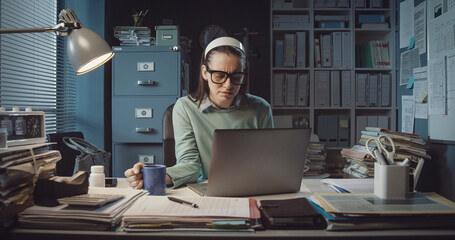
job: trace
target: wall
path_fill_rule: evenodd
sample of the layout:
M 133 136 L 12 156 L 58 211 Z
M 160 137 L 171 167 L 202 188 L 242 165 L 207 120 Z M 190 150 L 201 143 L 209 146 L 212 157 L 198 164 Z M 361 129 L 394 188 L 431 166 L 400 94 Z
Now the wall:
M 415 133 L 420 134 L 424 140 L 429 141 L 431 160 L 426 161 L 423 168 L 417 189 L 421 191 L 430 192 L 436 192 L 454 201 L 455 201 L 455 145 L 432 142 L 428 140 L 428 120 L 424 119 L 416 119 L 414 125 Z M 399 86 L 399 80 L 398 82 L 398 94 L 397 99 L 399 108 L 398 111 L 398 130 L 401 130 L 402 123 L 401 120 L 401 96 L 406 95 L 412 95 L 412 90 L 406 89 L 405 86 Z M 427 66 L 427 54 L 422 54 L 420 57 L 421 66 Z M 398 50 L 397 61 L 399 64 L 400 60 L 400 54 L 406 51 L 406 47 Z M 415 0 L 414 5 L 416 6 L 423 2 L 423 0 Z M 397 8 L 399 11 L 399 3 L 405 0 L 400 0 L 397 4 Z
M 81 76 L 77 76 L 76 110 L 77 116 L 76 115 L 77 122 L 76 129 L 84 133 L 84 138 L 101 148 L 104 148 L 105 144 L 104 129 L 104 65 L 94 70 Z M 98 0 L 94 1 L 86 0 L 78 0 L 76 9 L 74 9 L 77 16 L 83 25 L 89 29 L 96 32 L 102 37 L 104 37 L 104 11 L 105 5 L 104 0 Z

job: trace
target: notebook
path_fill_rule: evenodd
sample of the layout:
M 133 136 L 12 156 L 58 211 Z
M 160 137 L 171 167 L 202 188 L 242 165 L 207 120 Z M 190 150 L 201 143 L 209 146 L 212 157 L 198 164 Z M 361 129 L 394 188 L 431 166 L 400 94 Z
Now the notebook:
M 188 187 L 201 195 L 229 197 L 240 196 L 250 196 L 297 192 L 300 188 L 306 156 L 309 144 L 309 140 L 312 129 L 218 129 L 214 133 L 212 148 L 211 163 L 209 171 L 209 181 L 206 183 L 188 184 Z

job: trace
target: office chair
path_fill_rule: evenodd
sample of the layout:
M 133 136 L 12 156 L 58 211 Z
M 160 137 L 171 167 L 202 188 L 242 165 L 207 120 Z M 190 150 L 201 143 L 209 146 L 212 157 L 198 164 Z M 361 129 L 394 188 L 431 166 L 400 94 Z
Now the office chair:
M 163 119 L 163 164 L 167 166 L 165 167 L 170 167 L 175 165 L 176 163 L 175 148 L 175 143 L 172 118 L 172 113 L 174 105 L 175 104 L 171 104 L 165 111 Z
M 63 143 L 62 138 L 65 137 L 76 137 L 84 139 L 83 132 L 66 132 L 62 133 L 57 133 L 47 134 L 47 142 L 55 142 L 58 144 L 51 144 L 48 149 L 55 150 L 59 150 L 61 154 L 62 158 L 61 160 L 57 162 L 56 171 L 55 175 L 64 176 L 72 176 L 74 168 L 76 156 L 80 154 L 79 151 L 70 148 Z

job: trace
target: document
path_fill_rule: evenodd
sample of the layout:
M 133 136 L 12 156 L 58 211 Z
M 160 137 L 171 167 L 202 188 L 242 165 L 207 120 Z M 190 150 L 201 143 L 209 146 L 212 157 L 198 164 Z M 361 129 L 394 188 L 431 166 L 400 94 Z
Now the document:
M 419 48 L 419 54 L 424 54 L 426 51 L 426 1 L 424 1 L 414 8 L 414 30 L 415 44 L 415 48 Z
M 142 216 L 159 217 L 157 216 L 180 217 L 184 216 L 193 217 L 225 217 L 246 218 L 250 218 L 250 206 L 248 198 L 231 198 L 209 197 L 179 197 L 180 199 L 198 204 L 199 208 L 194 208 L 190 206 L 171 201 L 165 196 L 152 196 L 148 195 L 140 198 L 135 202 L 133 206 L 126 211 L 123 216 L 126 217 Z
M 417 68 L 421 66 L 420 63 L 419 50 L 415 48 L 414 49 L 404 52 L 401 55 L 400 79 L 400 85 L 407 85 L 409 80 L 409 77 L 412 76 L 413 72 L 412 72 L 414 68 Z
M 399 15 L 400 19 L 399 31 L 400 43 L 399 48 L 403 48 L 408 46 L 410 41 L 410 38 L 414 36 L 414 0 L 406 0 L 400 3 L 400 10 Z
M 445 61 L 445 57 L 440 59 L 434 59 L 429 61 L 429 76 L 428 80 L 429 80 L 428 84 L 429 88 L 428 94 L 429 106 L 429 115 L 446 115 L 446 76 Z
M 414 131 L 414 97 L 410 95 L 403 95 L 402 98 L 402 127 L 401 132 L 409 133 L 413 133 Z
M 415 103 L 415 118 L 422 119 L 427 119 L 428 113 L 427 99 L 428 93 L 427 69 L 427 68 L 427 66 L 424 67 L 413 69 L 413 73 L 415 80 L 414 85 L 413 92 Z

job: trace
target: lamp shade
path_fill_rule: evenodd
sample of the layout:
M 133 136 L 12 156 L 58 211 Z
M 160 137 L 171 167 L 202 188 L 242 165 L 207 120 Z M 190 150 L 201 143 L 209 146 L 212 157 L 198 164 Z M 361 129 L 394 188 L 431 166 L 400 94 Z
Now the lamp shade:
M 93 31 L 82 26 L 81 28 L 71 30 L 68 36 L 67 48 L 68 52 L 68 56 L 72 65 L 76 72 L 76 75 L 80 75 L 88 72 L 102 65 L 111 59 L 114 55 L 114 53 L 109 46 L 106 41 Z

